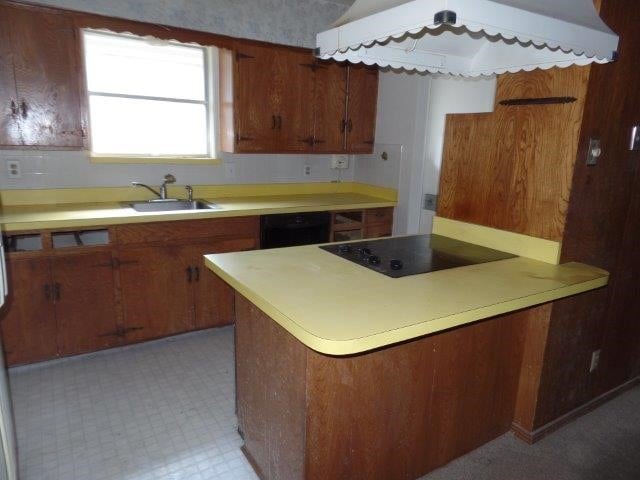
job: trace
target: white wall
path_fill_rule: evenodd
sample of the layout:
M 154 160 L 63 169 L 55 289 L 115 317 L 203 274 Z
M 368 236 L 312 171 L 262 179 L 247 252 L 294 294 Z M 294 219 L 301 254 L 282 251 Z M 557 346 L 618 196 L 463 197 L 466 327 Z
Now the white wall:
M 166 173 L 173 173 L 177 178 L 179 184 L 222 184 L 320 182 L 335 181 L 352 181 L 354 177 L 354 167 L 352 161 L 348 170 L 339 171 L 330 169 L 331 155 L 243 155 L 221 154 L 225 164 L 204 166 L 188 165 L 145 165 L 113 164 L 91 164 L 86 152 L 51 151 L 41 152 L 30 150 L 0 150 L 0 189 L 51 188 L 103 186 L 125 186 L 134 180 L 153 185 L 159 184 Z M 19 158 L 22 172 L 21 179 L 9 179 L 7 175 L 6 160 Z M 311 166 L 311 176 L 304 175 L 304 165 Z
M 422 176 L 422 190 L 418 196 L 414 197 L 411 201 L 415 203 L 420 203 L 422 194 L 438 194 L 443 150 L 446 115 L 450 113 L 466 113 L 489 112 L 493 111 L 495 99 L 496 77 L 465 78 L 439 75 L 432 76 L 425 135 L 426 146 Z M 434 212 L 426 210 L 420 210 L 419 224 L 411 225 L 421 233 L 431 233 Z
M 424 156 L 424 140 L 430 81 L 429 75 L 411 74 L 402 72 L 386 71 L 380 73 L 375 151 L 374 155 L 360 155 L 355 158 L 355 181 L 388 187 L 397 188 L 399 192 L 399 200 L 394 223 L 394 234 L 400 235 L 412 232 L 412 225 L 417 225 L 419 216 L 419 208 L 410 204 L 410 198 L 416 195 L 416 190 L 421 190 L 421 183 L 422 160 Z M 381 153 L 387 151 L 389 158 L 386 162 L 380 158 Z

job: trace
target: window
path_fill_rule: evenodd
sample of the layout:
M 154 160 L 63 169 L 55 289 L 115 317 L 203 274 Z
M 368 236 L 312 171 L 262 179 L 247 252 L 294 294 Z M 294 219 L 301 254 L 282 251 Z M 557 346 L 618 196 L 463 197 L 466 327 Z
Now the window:
M 83 34 L 90 117 L 92 155 L 119 157 L 185 157 L 212 158 L 215 151 L 213 85 L 212 67 L 216 49 L 134 36 L 86 30 Z

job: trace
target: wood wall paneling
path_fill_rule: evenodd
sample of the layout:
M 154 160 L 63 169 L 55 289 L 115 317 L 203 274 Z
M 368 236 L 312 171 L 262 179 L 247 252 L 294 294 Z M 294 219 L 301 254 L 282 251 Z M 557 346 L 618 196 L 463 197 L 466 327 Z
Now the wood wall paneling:
M 544 363 L 544 357 L 549 328 L 552 304 L 546 304 L 514 314 L 522 315 L 524 324 L 522 332 L 524 343 L 517 395 L 513 417 L 513 423 L 518 429 L 530 432 L 535 429 L 535 419 L 538 403 L 538 394 L 540 387 L 540 380 Z
M 640 14 L 632 1 L 603 1 L 602 17 L 621 36 L 620 59 L 611 64 L 508 74 L 499 77 L 496 100 L 572 95 L 578 101 L 565 105 L 508 107 L 497 105 L 494 114 L 454 115 L 448 117 L 439 209 L 442 216 L 563 242 L 562 261 L 580 261 L 607 269 L 612 273 L 609 288 L 556 302 L 550 306 L 533 309 L 528 324 L 527 345 L 514 423 L 525 429 L 538 429 L 624 383 L 638 374 L 640 334 L 635 326 L 637 314 L 637 275 L 640 265 L 634 253 L 638 228 L 638 155 L 627 150 L 631 125 L 639 123 L 640 92 L 629 86 L 639 84 Z M 604 154 L 595 166 L 585 166 L 587 148 L 590 137 L 601 139 Z M 589 372 L 591 353 L 601 348 L 601 364 L 594 373 Z
M 555 419 L 627 381 L 640 373 L 634 366 L 640 364 L 640 333 L 637 328 L 638 308 L 638 275 L 640 264 L 637 254 L 638 219 L 640 215 L 638 195 L 639 183 L 638 154 L 628 150 L 631 126 L 640 122 L 640 94 L 634 86 L 640 83 L 640 71 L 637 67 L 640 57 L 640 33 L 636 27 L 640 22 L 640 13 L 635 2 L 629 0 L 602 2 L 602 18 L 622 37 L 617 62 L 592 67 L 580 138 L 563 243 L 562 261 L 578 260 L 607 269 L 612 274 L 607 289 L 555 303 L 552 314 L 553 341 L 548 344 L 540 395 L 541 401 L 538 426 Z M 601 138 L 603 153 L 596 166 L 585 166 L 589 137 Z M 588 373 L 592 351 L 601 349 L 601 364 L 595 372 Z

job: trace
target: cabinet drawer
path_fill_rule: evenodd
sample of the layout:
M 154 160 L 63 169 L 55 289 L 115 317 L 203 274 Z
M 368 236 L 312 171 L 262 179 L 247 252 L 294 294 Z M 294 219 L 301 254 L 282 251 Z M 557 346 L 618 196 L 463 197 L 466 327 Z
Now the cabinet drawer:
M 179 241 L 216 237 L 259 237 L 259 217 L 251 217 L 238 217 L 218 219 L 212 219 L 189 221 L 176 221 L 126 225 L 116 226 L 116 243 L 121 244 L 126 244 Z
M 386 223 L 393 224 L 393 207 L 389 207 L 387 208 L 383 208 L 369 209 L 365 211 L 365 223 L 368 225 L 382 223 Z

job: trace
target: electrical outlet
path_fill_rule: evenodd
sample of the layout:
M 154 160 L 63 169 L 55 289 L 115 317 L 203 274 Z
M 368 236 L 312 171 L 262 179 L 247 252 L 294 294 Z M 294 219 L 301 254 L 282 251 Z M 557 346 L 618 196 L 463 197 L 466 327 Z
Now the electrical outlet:
M 348 169 L 349 165 L 349 157 L 346 155 L 333 155 L 332 157 L 331 164 L 331 168 L 334 169 Z
M 20 161 L 16 159 L 11 159 L 6 161 L 7 173 L 7 177 L 11 179 L 21 179 L 21 168 Z
M 309 165 L 305 165 L 304 168 L 304 176 L 310 176 L 311 174 L 311 166 Z
M 592 372 L 597 369 L 599 365 L 600 359 L 601 350 L 597 350 L 592 352 L 590 368 L 589 372 L 591 373 Z

